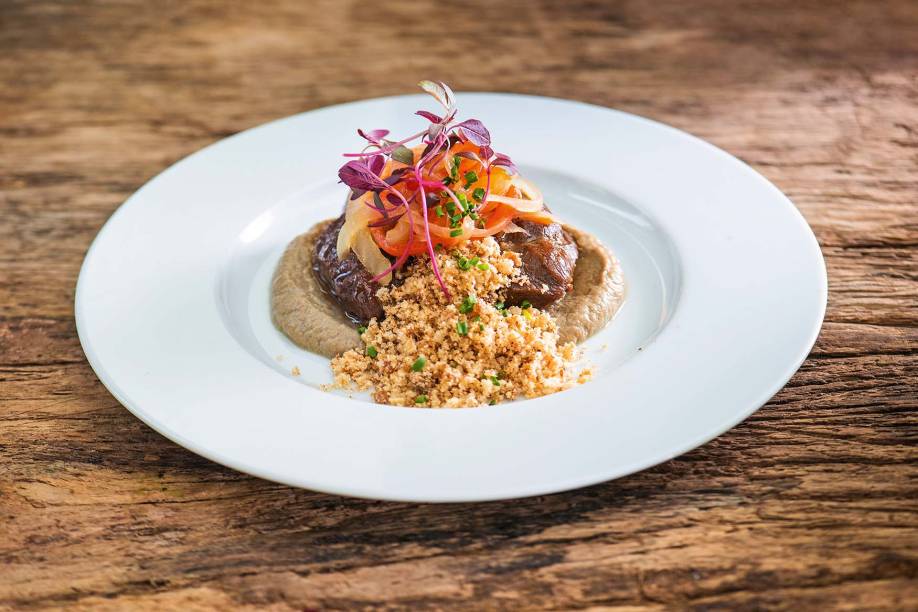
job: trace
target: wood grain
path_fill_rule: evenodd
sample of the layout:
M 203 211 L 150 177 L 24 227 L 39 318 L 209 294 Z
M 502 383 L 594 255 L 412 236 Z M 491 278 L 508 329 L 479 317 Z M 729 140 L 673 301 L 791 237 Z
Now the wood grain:
M 8 0 L 0 3 L 0 464 L 0 608 L 148 609 L 461 608 L 488 609 L 612 607 L 631 609 L 918 610 L 918 456 L 918 5 L 911 1 L 785 2 L 391 2 L 261 0 L 257 3 L 169 2 L 56 2 Z M 787 387 L 749 420 L 699 449 L 635 476 L 570 493 L 501 503 L 431 506 L 354 500 L 302 491 L 248 477 L 195 456 L 146 428 L 105 391 L 83 358 L 72 317 L 73 293 L 81 259 L 99 227 L 126 197 L 165 166 L 215 140 L 274 118 L 347 100 L 402 93 L 427 76 L 445 79 L 459 90 L 498 90 L 573 98 L 642 114 L 693 132 L 747 161 L 790 195 L 814 229 L 825 253 L 831 282 L 827 321 L 813 353 Z

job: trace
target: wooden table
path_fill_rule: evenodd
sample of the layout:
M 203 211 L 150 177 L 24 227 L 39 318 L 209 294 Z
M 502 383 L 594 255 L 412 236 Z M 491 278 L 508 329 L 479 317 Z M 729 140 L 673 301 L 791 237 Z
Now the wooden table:
M 912 2 L 573 2 L 385 3 L 364 1 L 215 3 L 81 3 L 4 0 L 0 10 L 0 608 L 188 609 L 233 608 L 566 608 L 592 606 L 770 609 L 916 609 L 918 373 L 918 4 Z M 163 168 L 208 143 L 268 120 L 342 101 L 410 92 L 423 77 L 443 78 L 459 90 L 498 90 L 573 98 L 638 113 L 693 132 L 750 163 L 792 198 L 818 235 L 828 263 L 830 294 L 826 324 L 810 358 L 784 390 L 746 422 L 701 448 L 636 476 L 566 494 L 479 505 L 422 505 L 354 500 L 303 491 L 241 475 L 190 453 L 148 429 L 106 392 L 82 356 L 73 319 L 74 286 L 82 257 L 98 229 L 126 197 Z

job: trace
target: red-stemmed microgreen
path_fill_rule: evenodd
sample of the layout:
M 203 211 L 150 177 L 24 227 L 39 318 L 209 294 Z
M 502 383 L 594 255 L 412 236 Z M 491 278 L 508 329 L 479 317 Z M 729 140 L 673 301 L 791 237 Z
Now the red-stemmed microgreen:
M 447 298 L 449 293 L 439 271 L 430 230 L 429 206 L 439 206 L 440 198 L 431 192 L 443 193 L 455 207 L 451 225 L 459 228 L 459 223 L 453 220 L 455 216 L 473 215 L 477 219 L 477 210 L 486 203 L 490 191 L 492 167 L 502 166 L 512 173 L 516 171 L 508 156 L 493 152 L 490 133 L 481 121 L 474 118 L 455 123 L 457 112 L 455 95 L 445 83 L 433 81 L 420 81 L 419 86 L 438 101 L 443 108 L 442 116 L 423 109 L 415 113 L 430 122 L 427 128 L 399 141 L 388 140 L 389 131 L 385 129 L 357 130 L 358 135 L 369 143 L 360 153 L 345 153 L 343 157 L 354 158 L 339 169 L 339 179 L 352 189 L 351 200 L 370 192 L 374 194 L 369 206 L 380 213 L 382 218 L 370 223 L 370 227 L 379 228 L 392 224 L 407 214 L 409 226 L 408 243 L 390 267 L 372 279 L 377 281 L 404 265 L 415 239 L 414 217 L 411 213 L 411 203 L 416 201 L 422 210 L 423 234 L 435 278 Z M 474 172 L 466 173 L 465 180 L 458 173 L 459 159 L 474 160 L 486 169 L 484 195 L 469 200 L 465 193 L 458 194 L 449 186 L 454 183 L 467 189 L 480 178 Z M 447 153 L 455 143 L 472 143 L 478 151 L 461 151 L 452 156 Z M 442 162 L 449 176 L 443 180 L 434 180 L 432 170 Z M 424 148 L 417 156 L 407 145 L 419 139 Z M 381 177 L 387 165 L 391 169 L 386 178 Z M 388 161 L 401 165 L 394 168 Z

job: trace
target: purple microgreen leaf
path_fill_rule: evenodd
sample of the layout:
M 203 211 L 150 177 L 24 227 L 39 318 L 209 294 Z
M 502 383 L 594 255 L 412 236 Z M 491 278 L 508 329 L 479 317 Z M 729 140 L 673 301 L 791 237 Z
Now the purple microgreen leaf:
M 425 162 L 442 148 L 446 143 L 445 139 L 443 139 L 441 134 L 438 138 L 428 143 L 424 150 L 422 151 L 420 159 L 422 164 Z
M 459 128 L 462 135 L 477 146 L 490 146 L 490 135 L 487 129 L 479 120 L 473 119 L 468 119 L 456 125 L 455 128 Z
M 391 156 L 394 160 L 409 166 L 414 165 L 414 156 L 412 150 L 403 145 L 400 145 L 392 151 Z
M 354 200 L 360 197 L 366 193 L 368 191 L 362 189 L 360 190 L 356 189 L 352 189 L 351 192 L 350 200 Z
M 362 137 L 374 144 L 380 144 L 380 142 L 385 136 L 389 134 L 389 130 L 384 129 L 380 129 L 372 130 L 368 132 L 364 132 L 362 129 L 358 129 L 357 133 Z
M 443 83 L 426 80 L 421 80 L 418 85 L 426 92 L 432 96 L 450 113 L 454 111 L 455 107 L 455 99 L 453 93 L 449 87 Z
M 401 212 L 402 213 L 385 218 L 374 221 L 367 224 L 367 226 L 372 228 L 377 227 L 388 225 L 400 219 L 405 213 Z
M 374 192 L 373 195 L 373 202 L 375 206 L 382 214 L 384 218 L 388 216 L 386 207 L 382 201 L 378 193 Z
M 491 147 L 486 145 L 479 148 L 479 155 L 481 159 L 486 161 L 490 159 L 494 155 L 494 151 Z
M 402 203 L 401 199 L 397 196 L 395 194 L 389 193 L 386 197 L 389 202 L 394 205 L 401 205 Z
M 433 123 L 442 123 L 442 118 L 430 112 L 423 110 L 418 110 L 415 114 L 423 117 L 427 119 Z
M 494 160 L 491 163 L 492 166 L 501 166 L 506 168 L 512 172 L 510 173 L 518 173 L 517 168 L 509 157 L 501 153 L 497 153 Z
M 345 164 L 339 169 L 338 176 L 341 181 L 356 191 L 376 191 L 388 189 L 389 185 L 382 180 L 377 174 L 373 172 L 365 162 L 358 160 L 354 160 Z
M 382 155 L 376 155 L 370 158 L 369 157 L 368 167 L 371 172 L 376 175 L 379 176 L 383 169 L 385 165 L 385 157 Z

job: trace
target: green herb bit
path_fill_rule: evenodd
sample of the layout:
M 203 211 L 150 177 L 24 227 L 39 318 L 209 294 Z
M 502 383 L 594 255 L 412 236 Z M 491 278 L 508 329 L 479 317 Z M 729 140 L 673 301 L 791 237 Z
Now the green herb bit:
M 490 376 L 489 378 L 493 385 L 498 386 L 502 385 L 498 377 L 496 376 Z
M 444 212 L 442 206 L 438 205 L 434 208 L 434 210 L 435 214 L 439 217 L 443 217 L 445 213 Z
M 464 193 L 458 193 L 456 197 L 464 211 L 469 212 L 470 205 L 466 196 Z
M 483 323 L 479 323 L 479 329 L 480 331 L 484 331 L 485 329 L 485 325 Z
M 464 188 L 467 189 L 473 184 L 478 181 L 478 176 L 474 171 L 470 171 L 465 173 L 464 177 L 466 181 Z
M 476 265 L 478 264 L 480 260 L 477 256 L 473 256 L 469 261 L 471 265 Z
M 520 305 L 521 309 L 528 309 L 533 305 L 527 300 L 523 300 Z
M 434 248 L 435 251 L 440 252 L 443 250 L 443 245 L 439 243 L 437 243 Z
M 455 204 L 452 200 L 448 200 L 446 204 L 446 211 L 451 214 L 455 213 L 456 208 Z
M 359 335 L 363 335 L 367 330 L 367 327 L 365 326 L 358 326 L 357 329 L 357 331 Z
M 466 336 L 468 333 L 468 324 L 464 321 L 459 321 L 456 326 L 457 332 L 460 336 Z
M 479 215 L 475 212 L 474 211 L 469 213 L 469 217 L 474 220 L 477 221 L 479 220 Z
M 503 301 L 502 301 L 494 304 L 494 307 L 499 310 L 503 310 L 505 309 L 505 305 Z
M 477 322 L 481 320 L 481 316 L 480 315 L 476 315 L 473 319 L 474 322 Z
M 450 232 L 450 236 L 452 237 L 456 237 L 462 235 L 463 231 L 462 229 L 455 229 Z
M 464 314 L 468 313 L 472 311 L 478 299 L 473 295 L 468 295 L 462 302 L 459 307 L 459 311 Z
M 444 185 L 448 187 L 449 186 L 455 181 L 452 177 L 445 177 L 442 181 Z
M 411 367 L 412 371 L 416 372 L 420 372 L 424 368 L 426 364 L 426 360 L 424 356 L 419 356 L 414 362 Z
M 477 265 L 476 267 L 480 270 L 481 270 L 485 271 L 489 269 L 489 264 L 483 262 L 478 264 Z
M 428 397 L 425 395 L 418 395 L 415 399 L 415 403 L 417 404 L 421 404 L 429 402 L 428 401 Z
M 495 399 L 491 399 L 489 402 L 489 405 L 496 405 L 497 401 Z
M 475 189 L 472 193 L 472 198 L 478 202 L 481 202 L 484 197 L 485 193 L 484 189 L 479 187 Z
M 370 345 L 366 347 L 366 355 L 374 359 L 377 357 L 378 353 L 377 349 L 374 346 Z

